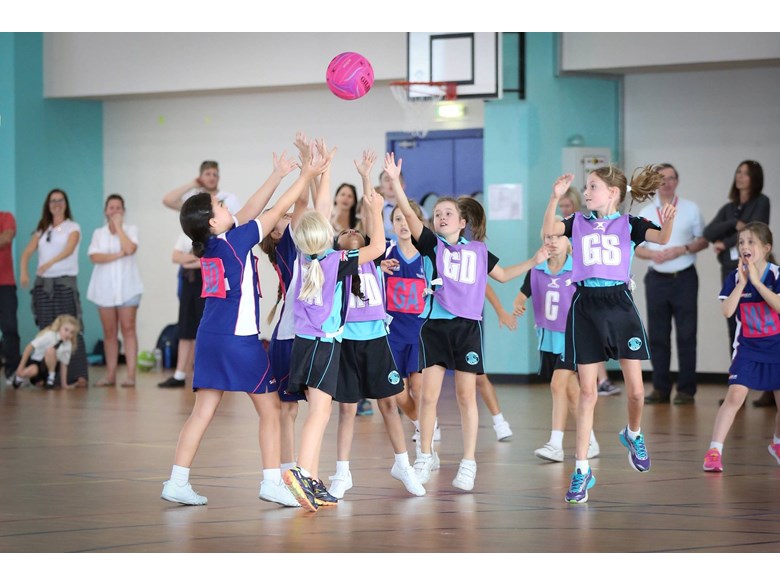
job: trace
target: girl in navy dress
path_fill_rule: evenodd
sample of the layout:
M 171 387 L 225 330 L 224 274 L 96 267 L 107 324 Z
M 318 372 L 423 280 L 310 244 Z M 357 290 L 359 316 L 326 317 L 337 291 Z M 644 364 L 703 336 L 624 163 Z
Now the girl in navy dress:
M 301 432 L 300 447 L 296 467 L 285 472 L 282 478 L 298 502 L 307 510 L 316 512 L 320 505 L 335 505 L 338 500 L 329 493 L 318 476 L 320 450 L 325 429 L 329 420 L 332 401 L 337 389 L 341 342 L 346 314 L 348 295 L 344 289 L 344 281 L 350 276 L 358 276 L 360 265 L 371 262 L 383 254 L 385 248 L 384 239 L 378 238 L 358 250 L 337 250 L 333 248 L 334 232 L 327 218 L 330 209 L 329 174 L 326 170 L 321 177 L 315 204 L 315 211 L 305 213 L 298 224 L 293 226 L 293 237 L 299 252 L 297 259 L 299 278 L 296 284 L 294 305 L 295 337 L 292 350 L 290 379 L 288 391 L 305 391 L 308 403 L 308 413 Z M 381 233 L 383 229 L 381 212 L 383 203 L 381 196 L 368 190 L 363 197 L 364 214 L 368 210 L 369 224 L 373 233 Z M 324 152 L 325 145 L 318 142 L 317 149 Z
M 729 372 L 729 387 L 727 395 L 716 416 L 710 447 L 706 454 L 703 465 L 704 471 L 723 472 L 722 455 L 723 445 L 736 414 L 742 406 L 750 389 L 774 393 L 775 402 L 779 405 L 780 393 L 780 315 L 780 270 L 772 254 L 773 237 L 769 228 L 764 222 L 750 222 L 739 233 L 738 242 L 739 264 L 726 278 L 719 296 L 722 301 L 723 315 L 728 318 L 736 314 L 737 332 L 734 344 L 733 359 Z M 769 452 L 780 465 L 780 410 L 776 416 L 773 442 L 768 447 Z
M 463 434 L 463 457 L 452 486 L 467 491 L 473 490 L 477 467 L 475 457 L 478 428 L 478 410 L 476 400 L 476 376 L 484 373 L 483 337 L 481 321 L 488 275 L 502 283 L 517 277 L 548 256 L 543 247 L 539 252 L 540 258 L 505 268 L 498 266 L 498 258 L 491 254 L 483 242 L 466 240 L 462 235 L 468 223 L 455 199 L 443 197 L 435 205 L 432 223 L 436 233 L 423 225 L 410 206 L 400 181 L 401 159 L 396 163 L 393 153 L 388 153 L 385 158 L 384 172 L 388 175 L 412 235 L 414 244 L 424 258 L 428 285 L 434 292 L 426 297 L 426 307 L 421 316 L 425 319 L 420 335 L 420 366 L 422 370 L 422 388 L 420 404 L 420 445 L 414 468 L 423 485 L 430 479 L 431 471 L 439 466 L 439 459 L 432 447 L 437 404 L 446 370 L 455 370 L 455 384 Z M 474 232 L 484 232 L 484 226 L 471 226 Z
M 180 213 L 181 228 L 193 242 L 193 253 L 201 259 L 205 308 L 197 333 L 193 389 L 196 393 L 195 405 L 179 436 L 171 478 L 165 483 L 161 496 L 165 500 L 190 505 L 205 505 L 208 499 L 195 492 L 189 482 L 190 466 L 225 391 L 248 393 L 260 418 L 260 442 L 264 466 L 259 498 L 295 507 L 281 481 L 279 454 L 279 400 L 267 356 L 260 339 L 259 286 L 256 259 L 251 249 L 260 242 L 264 233 L 270 231 L 307 186 L 309 180 L 329 165 L 329 159 L 304 161 L 300 176 L 269 211 L 260 213 L 283 178 L 298 165 L 286 159 L 284 152 L 278 160 L 274 154 L 274 170 L 270 177 L 235 216 L 208 193 L 197 194 L 185 202 Z
M 567 319 L 564 355 L 565 362 L 579 372 L 580 395 L 577 414 L 576 464 L 564 501 L 583 504 L 588 498 L 588 489 L 596 484 L 587 459 L 593 426 L 593 416 L 597 399 L 598 364 L 606 359 L 618 359 L 625 379 L 628 398 L 628 425 L 619 432 L 619 440 L 627 448 L 630 467 L 642 473 L 650 470 L 650 462 L 640 425 L 644 399 L 641 360 L 649 359 L 645 330 L 629 289 L 631 263 L 635 246 L 645 241 L 664 244 L 670 239 L 676 209 L 671 203 L 661 209 L 662 228 L 643 218 L 619 214 L 618 207 L 629 193 L 634 201 L 648 200 L 663 181 L 663 176 L 652 167 L 646 166 L 628 182 L 621 170 L 611 166 L 598 169 L 589 174 L 583 195 L 588 213 L 577 212 L 560 221 L 555 214 L 559 199 L 565 194 L 574 178 L 572 174 L 563 175 L 555 182 L 544 220 L 544 234 L 555 236 L 566 235 L 572 242 L 572 264 L 571 281 L 577 284 Z

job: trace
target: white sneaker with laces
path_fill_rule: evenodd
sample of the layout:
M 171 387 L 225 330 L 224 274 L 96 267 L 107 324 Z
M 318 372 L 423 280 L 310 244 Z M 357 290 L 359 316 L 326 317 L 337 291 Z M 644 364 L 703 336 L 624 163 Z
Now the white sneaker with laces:
M 395 462 L 390 472 L 392 477 L 402 482 L 408 492 L 416 496 L 421 496 L 425 495 L 426 491 L 416 474 L 414 468 L 410 465 L 403 467 Z
M 564 458 L 564 450 L 548 442 L 540 448 L 535 450 L 534 454 L 541 459 L 554 462 L 563 462 Z
M 473 489 L 476 475 L 477 467 L 476 462 L 472 461 L 461 460 L 457 475 L 451 484 L 457 488 L 466 491 L 470 491 Z
M 329 477 L 331 483 L 327 490 L 330 494 L 338 499 L 343 499 L 346 491 L 353 487 L 353 483 L 351 473 L 351 471 L 347 471 L 346 474 L 338 474 Z
M 300 503 L 295 498 L 283 482 L 275 483 L 264 479 L 261 483 L 258 497 L 262 500 L 278 504 L 287 507 L 300 507 Z
M 590 459 L 597 458 L 600 453 L 600 447 L 598 442 L 595 439 L 590 442 L 589 447 L 587 453 L 587 458 Z
M 161 495 L 162 499 L 172 502 L 187 505 L 193 505 L 198 506 L 207 504 L 207 498 L 196 493 L 189 482 L 184 486 L 179 486 L 170 480 L 165 482 Z
M 435 453 L 431 454 L 425 454 L 421 452 L 418 452 L 413 468 L 417 477 L 421 484 L 427 483 L 430 478 L 431 471 L 438 468 L 440 464 L 438 457 Z
M 513 433 L 508 422 L 505 420 L 493 426 L 498 441 L 502 442 L 506 442 L 511 440 Z

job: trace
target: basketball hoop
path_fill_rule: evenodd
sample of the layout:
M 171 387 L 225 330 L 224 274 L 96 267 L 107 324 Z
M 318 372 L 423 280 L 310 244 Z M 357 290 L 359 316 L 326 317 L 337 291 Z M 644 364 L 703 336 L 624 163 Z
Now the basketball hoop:
M 443 100 L 453 100 L 457 98 L 457 85 L 452 82 L 418 82 L 396 81 L 389 84 L 395 99 L 404 111 L 409 132 L 414 136 L 420 138 L 425 137 L 433 125 L 437 104 Z

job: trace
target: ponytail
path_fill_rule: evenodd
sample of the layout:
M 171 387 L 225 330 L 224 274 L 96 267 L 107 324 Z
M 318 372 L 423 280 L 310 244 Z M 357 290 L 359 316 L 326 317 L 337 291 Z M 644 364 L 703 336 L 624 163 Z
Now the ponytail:
M 299 294 L 298 299 L 306 301 L 317 298 L 320 294 L 324 284 L 324 273 L 320 264 L 319 259 L 315 257 L 310 263 L 304 274 L 301 290 Z
M 303 270 L 302 281 L 302 288 L 297 298 L 304 301 L 317 298 L 321 293 L 324 282 L 324 274 L 318 256 L 330 248 L 333 242 L 334 235 L 332 226 L 321 214 L 315 211 L 308 211 L 302 217 L 294 232 L 294 239 L 301 253 L 310 258 L 310 264 Z
M 475 199 L 471 196 L 465 195 L 459 197 L 456 201 L 461 215 L 465 220 L 471 231 L 472 240 L 483 242 L 486 237 L 486 215 L 483 206 Z
M 192 252 L 196 257 L 201 258 L 205 252 L 205 244 L 212 235 L 209 221 L 213 217 L 212 198 L 210 194 L 204 192 L 196 194 L 185 201 L 180 212 L 180 223 L 183 231 L 192 241 Z

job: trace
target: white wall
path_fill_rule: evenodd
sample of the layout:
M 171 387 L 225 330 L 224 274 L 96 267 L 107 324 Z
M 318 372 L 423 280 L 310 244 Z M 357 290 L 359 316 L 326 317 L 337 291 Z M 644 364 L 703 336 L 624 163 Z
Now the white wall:
M 775 252 L 780 251 L 780 116 L 777 98 L 780 93 L 780 75 L 777 67 L 723 71 L 629 75 L 625 79 L 625 168 L 629 170 L 648 163 L 670 162 L 678 169 L 680 176 L 678 194 L 698 203 L 706 224 L 726 201 L 735 170 L 742 160 L 753 159 L 761 162 L 765 176 L 764 193 L 772 200 L 771 227 L 776 239 Z M 726 372 L 729 364 L 726 345 L 727 329 L 717 298 L 721 286 L 719 266 L 712 249 L 698 253 L 697 266 L 700 281 L 698 345 L 698 370 L 704 372 Z M 642 314 L 646 315 L 643 282 L 647 262 L 635 258 L 634 271 L 638 287 L 636 298 Z M 672 364 L 676 370 L 676 357 Z
M 176 268 L 169 259 L 180 228 L 177 213 L 162 207 L 161 200 L 166 192 L 195 178 L 201 160 L 212 159 L 219 161 L 221 169 L 221 188 L 236 193 L 243 202 L 271 173 L 272 152 L 293 151 L 292 141 L 298 129 L 312 136 L 324 136 L 330 145 L 339 146 L 332 173 L 333 187 L 344 181 L 361 185 L 352 161 L 367 147 L 383 154 L 386 132 L 404 130 L 405 118 L 386 85 L 377 84 L 367 96 L 351 103 L 336 99 L 323 85 L 238 95 L 116 100 L 106 101 L 104 111 L 105 191 L 124 194 L 127 202 L 127 221 L 139 225 L 141 238 L 138 257 L 146 292 L 142 301 L 138 321 L 140 349 L 152 348 L 163 325 L 177 321 Z M 262 253 L 263 315 L 276 299 L 277 277 Z M 460 127 L 483 127 L 483 103 L 472 99 L 468 109 L 469 116 Z M 292 182 L 291 174 L 279 189 L 284 188 Z M 381 168 L 378 162 L 373 175 L 378 178 Z M 439 123 L 434 129 L 454 128 Z
M 566 72 L 623 72 L 645 68 L 664 68 L 714 65 L 733 66 L 753 61 L 754 66 L 777 65 L 780 61 L 780 33 L 598 33 L 568 32 L 562 34 L 561 68 Z

